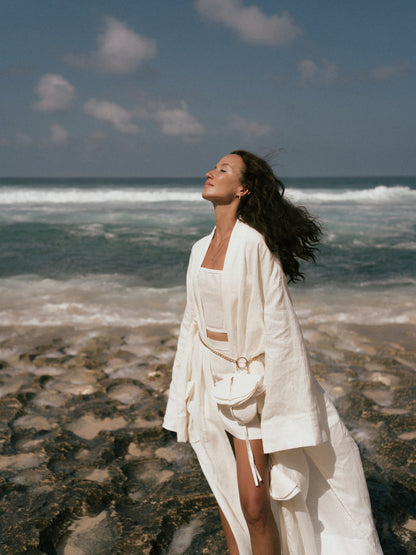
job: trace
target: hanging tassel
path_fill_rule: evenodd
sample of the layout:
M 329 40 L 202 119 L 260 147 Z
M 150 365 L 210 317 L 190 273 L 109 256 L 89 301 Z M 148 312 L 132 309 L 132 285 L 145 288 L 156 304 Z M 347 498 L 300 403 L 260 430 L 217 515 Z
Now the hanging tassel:
M 255 465 L 254 457 L 249 439 L 248 431 L 247 427 L 245 427 L 246 433 L 246 443 L 248 455 L 249 462 L 253 477 L 256 487 L 258 487 L 260 482 L 262 482 L 262 478 Z

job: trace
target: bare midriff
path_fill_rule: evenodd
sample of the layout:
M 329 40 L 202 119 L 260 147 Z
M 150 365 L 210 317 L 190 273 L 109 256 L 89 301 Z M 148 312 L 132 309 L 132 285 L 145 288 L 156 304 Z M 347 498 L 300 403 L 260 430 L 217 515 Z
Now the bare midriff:
M 207 329 L 206 328 L 206 333 L 208 338 L 217 341 L 223 341 L 227 342 L 228 340 L 228 334 L 224 332 L 218 332 Z

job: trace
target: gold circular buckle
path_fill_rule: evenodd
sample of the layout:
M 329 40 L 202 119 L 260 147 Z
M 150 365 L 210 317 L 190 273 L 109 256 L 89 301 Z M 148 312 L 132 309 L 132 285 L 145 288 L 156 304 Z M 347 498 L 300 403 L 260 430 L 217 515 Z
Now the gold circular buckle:
M 248 366 L 249 362 L 247 358 L 242 356 L 236 360 L 236 366 L 238 370 L 241 370 L 248 369 Z

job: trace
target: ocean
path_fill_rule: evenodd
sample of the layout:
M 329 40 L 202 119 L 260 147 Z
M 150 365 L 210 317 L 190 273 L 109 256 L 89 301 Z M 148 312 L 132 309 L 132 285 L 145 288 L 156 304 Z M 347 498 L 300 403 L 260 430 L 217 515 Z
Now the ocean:
M 185 273 L 191 246 L 196 240 L 210 232 L 214 224 L 213 206 L 201 198 L 204 178 L 192 178 L 82 179 L 0 178 L 0 317 L 3 326 L 75 326 L 79 327 L 124 326 L 139 327 L 154 324 L 178 324 L 185 302 Z M 308 324 L 346 322 L 361 324 L 416 323 L 416 177 L 350 177 L 346 178 L 283 178 L 288 198 L 307 207 L 324 225 L 324 236 L 317 264 L 302 264 L 306 280 L 290 287 L 301 321 Z

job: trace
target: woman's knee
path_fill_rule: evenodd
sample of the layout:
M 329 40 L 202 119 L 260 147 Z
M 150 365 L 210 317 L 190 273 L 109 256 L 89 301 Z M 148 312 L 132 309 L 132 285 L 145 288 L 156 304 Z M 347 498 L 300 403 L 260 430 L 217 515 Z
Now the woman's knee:
M 261 527 L 268 522 L 271 510 L 270 507 L 270 501 L 262 495 L 258 496 L 243 497 L 241 500 L 241 505 L 244 516 L 248 526 L 251 527 Z

